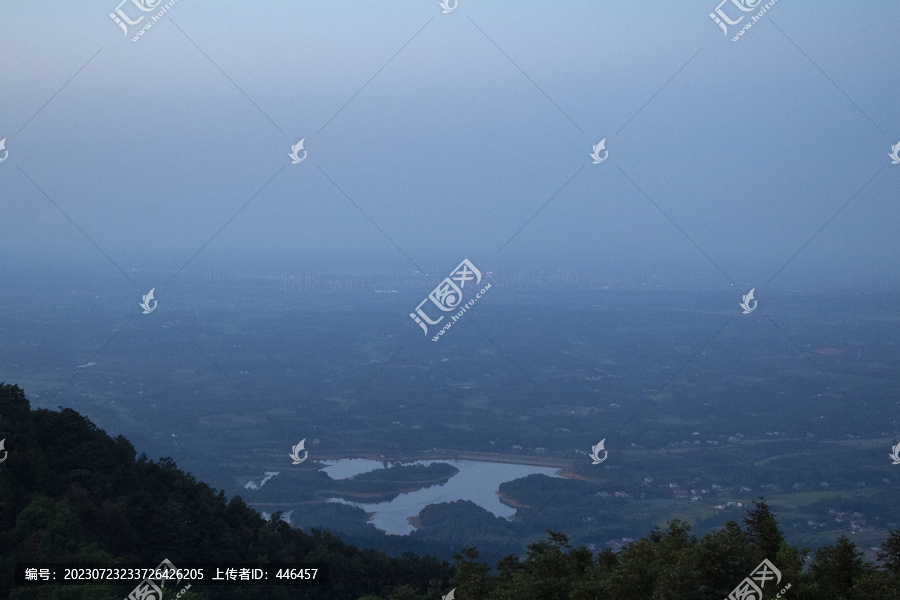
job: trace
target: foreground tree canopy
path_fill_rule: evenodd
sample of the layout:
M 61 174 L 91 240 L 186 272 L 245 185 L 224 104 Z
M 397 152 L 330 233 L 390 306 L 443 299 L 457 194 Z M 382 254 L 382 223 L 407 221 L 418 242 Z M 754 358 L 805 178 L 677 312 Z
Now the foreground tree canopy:
M 845 537 L 813 553 L 787 544 L 769 507 L 761 498 L 740 525 L 731 521 L 722 529 L 697 539 L 686 522 L 675 520 L 616 553 L 606 549 L 597 555 L 584 548 L 571 548 L 565 535 L 550 531 L 546 539 L 529 545 L 526 557 L 506 556 L 493 567 L 478 561 L 478 550 L 470 547 L 456 554 L 454 567 L 430 557 L 407 555 L 395 558 L 370 550 L 359 550 L 322 531 L 293 529 L 276 517 L 268 522 L 237 497 L 231 499 L 178 469 L 169 458 L 155 462 L 139 456 L 125 437 L 112 438 L 72 409 L 32 411 L 20 387 L 0 384 L 0 437 L 15 442 L 15 452 L 0 467 L 0 599 L 122 600 L 134 586 L 14 587 L 13 574 L 16 562 L 160 563 L 164 557 L 176 564 L 190 562 L 329 563 L 331 584 L 299 590 L 280 586 L 228 587 L 194 585 L 180 600 L 329 598 L 334 599 L 396 600 L 438 599 L 453 589 L 457 600 L 597 600 L 723 600 L 765 559 L 781 572 L 781 581 L 767 580 L 763 598 L 783 597 L 789 600 L 900 600 L 900 531 L 893 531 L 879 554 L 880 568 L 865 561 L 855 544 Z

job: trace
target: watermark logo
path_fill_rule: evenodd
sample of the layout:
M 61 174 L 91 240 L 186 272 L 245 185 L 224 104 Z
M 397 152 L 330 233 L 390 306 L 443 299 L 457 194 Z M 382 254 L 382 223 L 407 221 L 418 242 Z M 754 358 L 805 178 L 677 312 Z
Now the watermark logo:
M 414 313 L 410 313 L 410 317 L 421 327 L 426 336 L 429 334 L 428 325 L 437 325 L 448 315 L 443 315 L 436 319 L 432 320 L 422 307 L 429 299 L 440 311 L 449 312 L 459 309 L 463 296 L 463 291 L 466 283 L 472 281 L 476 287 L 482 281 L 482 274 L 468 259 L 464 259 L 449 276 L 439 283 L 437 287 L 417 306 Z M 461 307 L 456 314 L 450 316 L 450 321 L 443 326 L 431 340 L 435 342 L 492 286 L 488 283 L 470 300 Z
M 442 596 L 442 600 L 454 600 L 455 598 L 455 589 L 457 588 L 453 588 L 448 594 Z
M 739 305 L 743 310 L 743 314 L 750 314 L 756 308 L 758 303 L 754 298 L 754 294 L 755 288 L 752 288 L 747 294 L 743 295 L 743 301 Z M 753 302 L 751 307 L 750 302 Z
M 3 452 L 3 456 L 1 460 L 0 458 L 0 463 L 4 462 L 6 460 L 8 453 L 8 451 L 6 451 L 4 446 L 6 437 L 5 439 L 0 440 L 0 450 L 4 451 Z M 900 445 L 897 446 L 900 447 Z
M 452 0 L 452 5 L 450 0 L 440 0 L 439 4 L 443 10 L 442 9 L 442 13 L 445 14 L 455 10 L 458 4 L 458 0 Z
M 896 444 L 898 445 L 892 447 L 892 454 L 888 455 L 893 459 L 893 465 L 896 465 L 900 464 L 900 443 Z M 2 442 L 0 442 L 0 449 L 2 449 Z
M 754 3 L 753 0 L 723 0 L 709 16 L 723 31 L 727 37 L 728 31 L 726 24 L 731 25 L 735 25 L 741 22 L 745 16 L 741 16 L 737 19 L 733 21 L 728 17 L 722 9 L 722 6 L 730 1 L 733 4 L 740 10 L 744 12 L 750 12 L 756 8 L 762 0 L 756 0 Z
M 764 559 L 754 570 L 749 577 L 746 578 L 731 592 L 726 600 L 762 600 L 763 596 L 762 588 L 771 580 L 775 579 L 775 586 L 780 583 L 782 576 L 780 572 L 768 559 Z M 789 583 L 786 588 L 782 590 L 782 593 L 791 587 Z
M 608 451 L 605 450 L 605 438 L 596 445 L 592 447 L 592 451 L 589 456 L 593 460 L 592 464 L 595 465 L 600 464 L 606 460 L 608 456 Z M 603 451 L 603 456 L 601 459 L 599 456 L 599 451 Z
M 734 43 L 754 24 L 774 5 L 777 0 L 770 0 L 761 6 L 763 0 L 722 0 L 715 10 L 708 15 L 723 31 L 724 35 L 729 35 L 729 31 L 728 26 L 738 25 L 744 20 L 745 16 L 749 16 L 750 20 L 745 23 L 732 39 Z M 737 9 L 744 13 L 748 13 L 759 10 L 756 15 L 742 15 L 738 12 L 731 11 L 731 14 L 738 17 L 733 20 L 725 11 L 722 7 L 730 2 Z
M 892 164 L 900 164 L 900 141 L 896 145 L 892 146 L 891 151 L 889 155 L 892 160 Z M 0 141 L 0 148 L 2 148 L 2 141 Z
M 143 25 L 130 40 L 133 42 L 137 42 L 143 34 L 165 14 L 174 4 L 178 0 L 170 0 L 164 5 L 159 7 L 163 0 L 123 0 L 109 16 L 123 31 L 124 35 L 129 35 L 129 26 L 135 26 L 140 24 L 146 16 L 150 16 L 150 21 Z M 140 12 L 131 11 L 133 15 L 137 17 L 136 19 L 131 19 L 122 7 L 129 3 Z M 140 13 L 150 13 L 159 9 L 154 15 L 141 15 Z
M 159 5 L 162 0 L 156 0 L 154 3 L 153 0 L 124 0 L 116 7 L 115 12 L 109 14 L 110 18 L 122 29 L 124 35 L 128 36 L 128 27 L 125 25 L 136 25 L 144 19 L 144 15 L 135 20 L 131 20 L 122 9 L 123 4 L 130 2 L 142 12 L 151 12 Z
M 305 461 L 308 456 L 308 451 L 305 450 L 305 438 L 296 445 L 292 447 L 292 451 L 289 456 L 293 459 L 293 464 L 295 465 L 300 464 Z M 299 453 L 303 450 L 303 456 L 304 457 L 300 458 Z
M 298 164 L 306 159 L 307 153 L 303 145 L 306 138 L 302 138 L 298 143 L 291 147 L 291 153 L 289 153 L 289 156 L 292 160 L 292 164 Z M 299 155 L 299 151 L 303 150 L 302 156 Z
M 4 151 L 3 152 L 2 158 L 0 158 L 0 163 L 1 163 L 7 159 L 9 153 L 8 152 L 5 147 L 6 138 L 3 138 L 0 142 L 0 151 Z M 900 144 L 897 145 L 900 146 Z
M 168 559 L 164 559 L 160 565 L 153 569 L 149 576 L 136 586 L 132 592 L 127 596 L 126 600 L 161 600 L 163 595 L 162 588 L 164 588 L 166 580 L 174 580 L 179 571 Z M 189 585 L 178 594 L 178 598 L 191 586 Z M 181 581 L 181 577 L 177 577 L 176 585 Z
M 139 306 L 144 309 L 142 314 L 150 314 L 156 308 L 158 303 L 154 298 L 154 294 L 155 288 L 152 288 L 147 294 L 142 296 L 142 302 Z M 153 302 L 151 307 L 150 302 Z
M 593 160 L 593 164 L 599 164 L 606 160 L 608 156 L 608 150 L 605 149 L 605 144 L 606 138 L 603 138 L 600 142 L 592 147 L 593 151 L 589 154 Z M 600 150 L 604 152 L 602 159 L 599 154 Z

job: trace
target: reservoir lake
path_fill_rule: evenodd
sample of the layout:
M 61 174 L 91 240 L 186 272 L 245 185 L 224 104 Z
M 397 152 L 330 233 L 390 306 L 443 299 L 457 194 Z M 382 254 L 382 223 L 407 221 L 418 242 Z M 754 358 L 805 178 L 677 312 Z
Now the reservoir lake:
M 404 464 L 428 465 L 435 463 L 448 463 L 460 471 L 444 484 L 403 494 L 391 501 L 371 504 L 346 501 L 339 498 L 331 498 L 328 502 L 337 502 L 359 507 L 375 516 L 369 521 L 377 528 L 389 534 L 406 535 L 414 530 L 408 519 L 418 515 L 420 511 L 428 505 L 459 500 L 469 500 L 499 517 L 510 518 L 517 510 L 501 503 L 497 494 L 500 484 L 533 474 L 541 474 L 557 478 L 557 468 L 470 460 L 425 460 L 404 463 L 387 462 L 388 466 Z M 342 459 L 334 461 L 323 461 L 327 466 L 321 469 L 333 479 L 343 479 L 386 467 L 384 462 L 365 459 Z

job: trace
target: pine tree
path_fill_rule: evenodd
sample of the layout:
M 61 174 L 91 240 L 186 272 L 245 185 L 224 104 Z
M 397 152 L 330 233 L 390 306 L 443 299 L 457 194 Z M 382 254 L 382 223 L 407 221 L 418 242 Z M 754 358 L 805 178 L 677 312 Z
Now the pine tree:
M 764 559 L 773 560 L 780 550 L 784 537 L 778 526 L 775 516 L 770 510 L 763 497 L 758 501 L 753 501 L 755 508 L 749 511 L 744 521 L 747 528 L 747 536 L 756 551 L 755 557 L 758 562 Z
M 841 536 L 833 546 L 825 546 L 816 551 L 812 573 L 815 579 L 815 591 L 823 598 L 831 598 L 839 600 L 850 600 L 854 597 L 851 593 L 854 583 L 862 579 L 872 568 L 863 559 L 863 554 L 858 550 L 856 545 L 845 536 Z
M 877 555 L 878 559 L 883 563 L 884 567 L 895 575 L 900 576 L 900 530 L 892 530 L 887 540 L 882 546 L 881 550 Z

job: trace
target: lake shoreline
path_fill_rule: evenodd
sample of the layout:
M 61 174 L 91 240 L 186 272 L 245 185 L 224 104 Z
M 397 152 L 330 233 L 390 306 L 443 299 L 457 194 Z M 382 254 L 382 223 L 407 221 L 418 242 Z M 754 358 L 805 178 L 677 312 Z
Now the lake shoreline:
M 378 529 L 390 535 L 406 535 L 422 527 L 421 512 L 428 507 L 435 505 L 449 505 L 461 501 L 475 504 L 496 517 L 512 519 L 519 509 L 526 506 L 498 490 L 505 483 L 537 474 L 549 477 L 560 477 L 556 474 L 563 469 L 549 465 L 515 464 L 511 461 L 484 460 L 488 455 L 481 453 L 482 461 L 466 457 L 417 458 L 431 467 L 441 463 L 455 468 L 456 473 L 443 484 L 423 487 L 411 492 L 399 494 L 393 499 L 383 502 L 366 502 L 348 498 L 343 495 L 327 498 L 325 502 L 336 502 L 357 507 L 372 515 L 368 522 Z M 379 456 L 380 460 L 359 458 L 338 460 L 322 469 L 334 480 L 347 480 L 375 469 L 402 470 L 400 460 L 389 461 Z M 399 479 L 398 484 L 407 483 Z M 379 476 L 378 481 L 387 479 Z
M 363 459 L 390 463 L 413 462 L 425 460 L 436 461 L 466 460 L 540 467 L 551 467 L 572 471 L 574 467 L 574 461 L 556 457 L 522 456 L 514 454 L 507 454 L 464 451 L 447 451 L 436 449 L 435 450 L 389 457 L 383 455 L 363 452 L 359 452 L 349 457 L 345 454 L 335 454 L 323 453 L 316 456 L 314 461 L 334 461 L 346 459 Z

